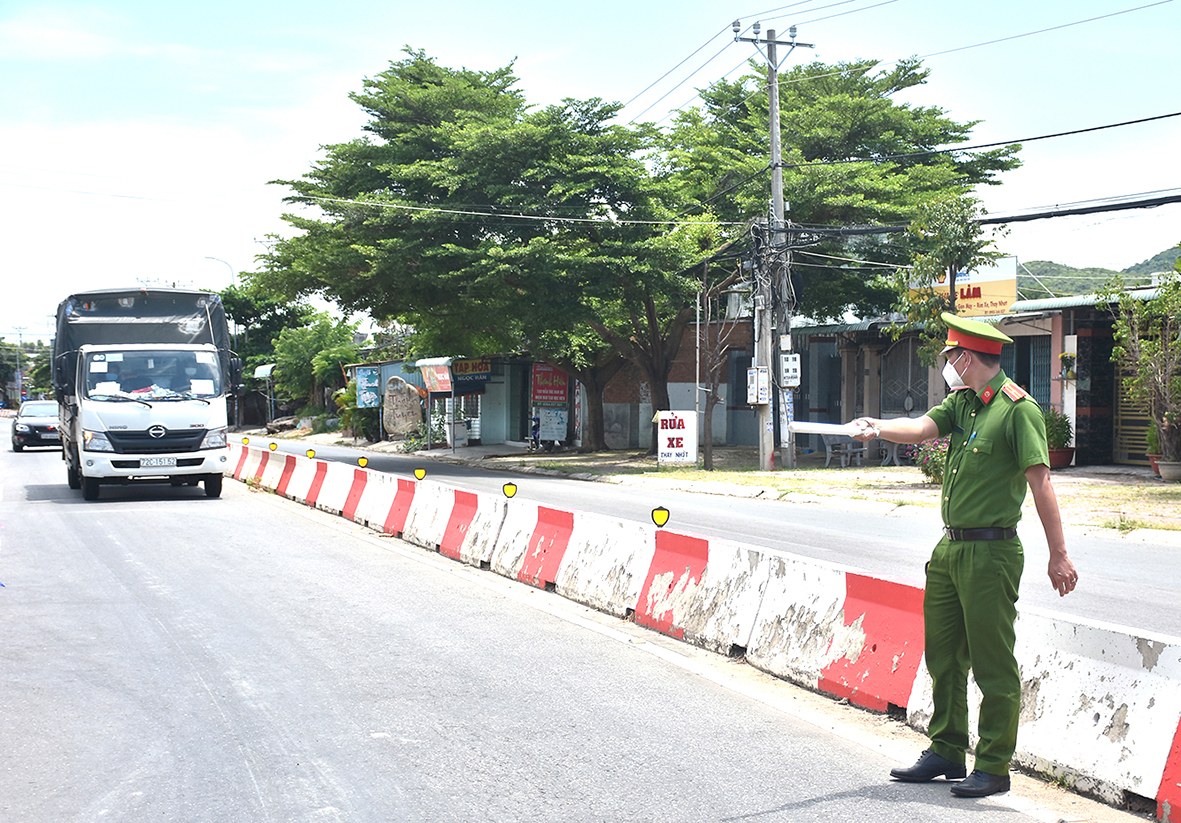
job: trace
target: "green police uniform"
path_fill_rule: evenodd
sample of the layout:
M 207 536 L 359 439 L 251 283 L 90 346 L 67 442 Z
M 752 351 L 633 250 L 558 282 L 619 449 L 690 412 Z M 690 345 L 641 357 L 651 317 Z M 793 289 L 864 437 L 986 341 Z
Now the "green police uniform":
M 1019 538 L 967 540 L 954 532 L 937 543 L 928 566 L 924 603 L 927 666 L 933 681 L 934 712 L 928 729 L 932 751 L 953 762 L 964 763 L 968 740 L 967 674 L 970 667 L 982 694 L 975 768 L 993 775 L 1006 775 L 1015 749 L 1021 696 L 1020 673 L 1014 656 L 1016 604 L 1024 556 Z M 1027 487 L 1024 471 L 1032 465 L 1049 464 L 1043 418 L 1039 405 L 1000 371 L 979 394 L 971 389 L 958 389 L 926 414 L 937 424 L 940 437 L 951 435 L 940 504 L 944 523 L 950 529 L 1012 529 L 1018 522 Z M 949 325 L 949 346 L 975 350 L 983 339 L 996 347 L 1010 338 L 981 323 L 945 316 Z

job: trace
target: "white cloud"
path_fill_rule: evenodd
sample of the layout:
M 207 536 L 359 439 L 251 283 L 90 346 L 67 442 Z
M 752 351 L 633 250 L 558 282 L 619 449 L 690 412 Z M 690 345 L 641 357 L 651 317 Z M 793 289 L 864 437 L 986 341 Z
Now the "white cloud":
M 70 13 L 48 9 L 39 9 L 20 13 L 7 20 L 0 21 L 0 53 L 10 60 L 60 61 L 104 57 L 118 53 L 120 46 L 118 39 L 100 31 L 110 26 L 112 19 L 96 10 L 81 10 Z

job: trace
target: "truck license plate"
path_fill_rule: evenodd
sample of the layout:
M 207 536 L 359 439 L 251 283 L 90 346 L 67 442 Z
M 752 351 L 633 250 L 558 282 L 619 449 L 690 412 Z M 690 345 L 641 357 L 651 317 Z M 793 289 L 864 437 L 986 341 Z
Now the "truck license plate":
M 146 458 L 141 458 L 140 463 L 141 468 L 158 467 L 176 467 L 176 457 L 148 457 Z

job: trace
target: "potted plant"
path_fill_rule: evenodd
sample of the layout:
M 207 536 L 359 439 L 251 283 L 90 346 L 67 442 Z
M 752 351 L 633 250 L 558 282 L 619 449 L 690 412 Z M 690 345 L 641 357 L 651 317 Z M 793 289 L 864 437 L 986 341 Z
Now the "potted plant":
M 1059 356 L 1061 367 L 1060 377 L 1067 379 L 1072 379 L 1076 377 L 1074 369 L 1076 358 L 1074 353 L 1064 351 Z
M 1052 406 L 1048 406 L 1043 411 L 1045 422 L 1047 444 L 1049 452 L 1050 469 L 1066 468 L 1072 462 L 1075 449 L 1069 445 L 1073 437 L 1073 428 L 1070 418 L 1058 409 Z
M 1181 481 L 1181 262 L 1172 271 L 1162 274 L 1156 287 L 1148 289 L 1125 289 L 1118 280 L 1108 284 L 1101 294 L 1108 302 L 1114 318 L 1113 329 L 1115 344 L 1111 359 L 1126 369 L 1123 386 L 1131 399 L 1146 406 L 1154 424 L 1161 456 L 1156 462 L 1163 480 Z
M 1149 460 L 1152 471 L 1156 477 L 1160 477 L 1160 473 L 1158 462 L 1161 457 L 1159 435 L 1155 421 L 1149 425 L 1146 435 L 1146 456 Z

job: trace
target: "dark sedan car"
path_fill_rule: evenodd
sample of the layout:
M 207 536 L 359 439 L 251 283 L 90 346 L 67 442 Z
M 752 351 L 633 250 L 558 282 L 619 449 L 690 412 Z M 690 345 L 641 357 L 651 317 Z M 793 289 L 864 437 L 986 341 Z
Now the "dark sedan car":
M 26 401 L 20 407 L 12 423 L 12 450 L 18 452 L 27 446 L 60 446 L 60 435 L 58 429 L 58 404 L 52 401 Z

